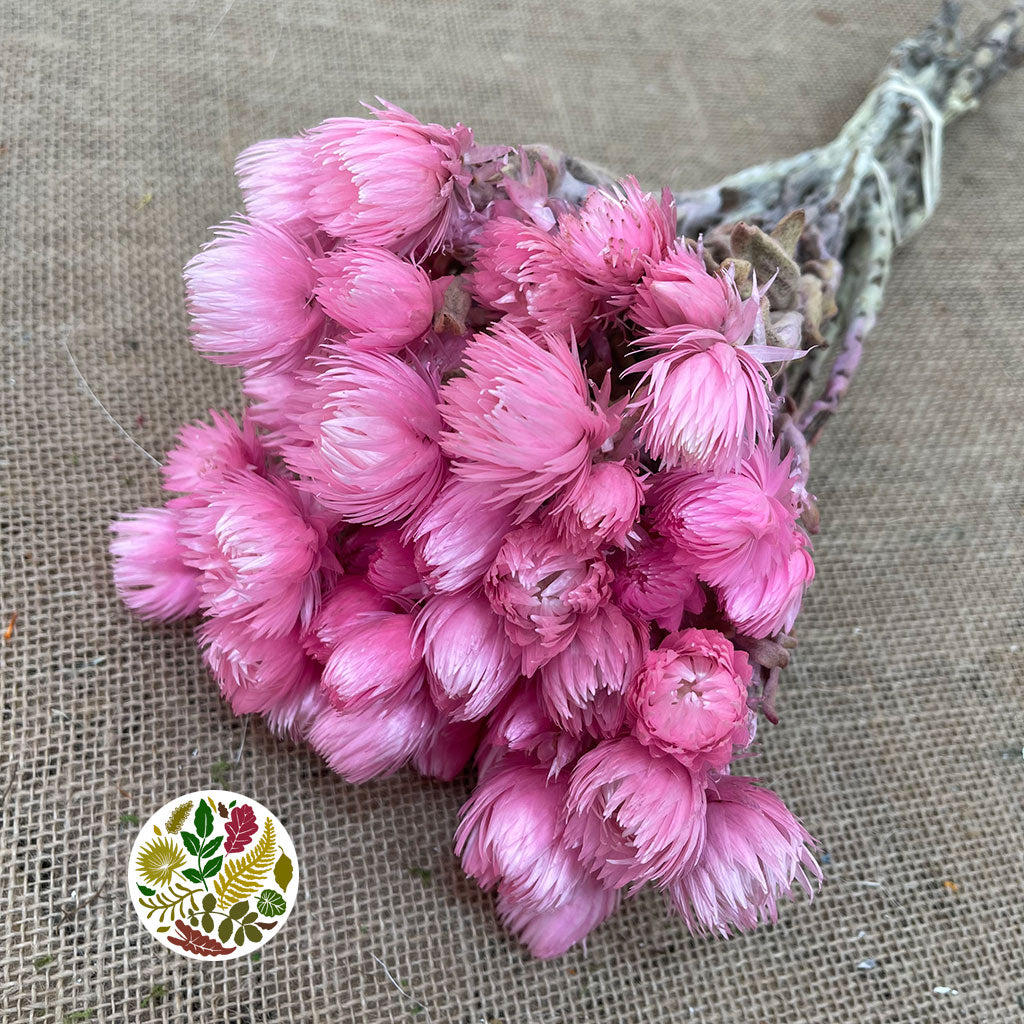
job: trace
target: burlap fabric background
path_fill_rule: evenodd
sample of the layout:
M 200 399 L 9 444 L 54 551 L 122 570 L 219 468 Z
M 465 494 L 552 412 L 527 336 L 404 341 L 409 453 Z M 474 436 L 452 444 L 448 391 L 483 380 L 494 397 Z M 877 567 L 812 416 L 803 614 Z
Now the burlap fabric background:
M 160 500 L 157 474 L 84 393 L 63 347 L 65 343 L 103 404 L 149 451 L 163 453 L 180 422 L 238 402 L 232 376 L 195 357 L 187 341 L 180 267 L 237 203 L 232 157 L 254 139 L 297 130 L 380 94 L 432 120 L 469 122 L 483 141 L 546 141 L 654 183 L 696 187 L 753 161 L 787 154 L 830 138 L 859 101 L 893 44 L 929 19 L 933 1 L 694 5 L 655 0 L 386 4 L 346 1 L 45 4 L 3 4 L 0 136 L 2 238 L 3 622 L 18 612 L 13 640 L 3 648 L 0 1014 L 5 1021 L 415 1021 L 520 1024 L 656 1022 L 1005 1022 L 1024 1020 L 1024 733 L 1021 466 L 1024 448 L 1022 121 L 1024 74 L 1004 82 L 948 138 L 944 198 L 932 223 L 898 260 L 887 305 L 850 398 L 817 450 L 813 479 L 822 510 L 817 579 L 802 614 L 800 649 L 784 681 L 781 727 L 763 730 L 757 765 L 824 842 L 826 885 L 817 901 L 787 908 L 778 927 L 726 943 L 691 940 L 652 895 L 634 900 L 581 950 L 553 963 L 533 962 L 497 928 L 490 899 L 462 880 L 448 843 L 467 784 L 435 785 L 409 775 L 356 789 L 342 783 L 305 751 L 276 741 L 255 721 L 244 734 L 200 666 L 189 629 L 140 625 L 118 603 L 109 581 L 106 524 L 116 512 Z M 141 930 L 123 890 L 133 825 L 171 797 L 216 782 L 262 800 L 286 821 L 301 859 L 301 902 L 258 962 L 191 963 L 159 947 Z M 996 6 L 968 4 L 968 25 Z

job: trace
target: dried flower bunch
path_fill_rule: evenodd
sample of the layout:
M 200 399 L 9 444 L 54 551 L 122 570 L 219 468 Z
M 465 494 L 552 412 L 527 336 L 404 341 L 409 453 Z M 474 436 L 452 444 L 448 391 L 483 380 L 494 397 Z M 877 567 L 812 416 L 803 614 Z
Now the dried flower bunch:
M 255 144 L 237 160 L 246 214 L 224 224 L 185 270 L 195 348 L 209 359 L 240 368 L 247 403 L 240 421 L 223 411 L 182 430 L 162 469 L 170 500 L 114 523 L 115 581 L 126 603 L 141 616 L 167 620 L 199 613 L 202 656 L 236 714 L 261 713 L 274 731 L 306 739 L 343 778 L 358 783 L 410 764 L 425 775 L 450 781 L 472 762 L 479 778 L 454 836 L 465 872 L 496 894 L 500 917 L 537 957 L 559 956 L 645 885 L 661 889 L 691 931 L 725 936 L 775 918 L 780 899 L 814 888 L 822 877 L 807 830 L 771 790 L 731 770 L 752 745 L 759 711 L 774 722 L 774 687 L 794 645 L 793 626 L 814 570 L 809 537 L 818 520 L 807 486 L 808 446 L 845 389 L 878 306 L 894 246 L 926 218 L 936 200 L 942 126 L 1016 57 L 1017 11 L 962 45 L 950 14 L 896 51 L 891 68 L 836 143 L 689 195 L 655 194 L 541 147 L 478 146 L 469 128 L 425 124 L 389 103 L 366 118 L 329 119 L 301 136 Z

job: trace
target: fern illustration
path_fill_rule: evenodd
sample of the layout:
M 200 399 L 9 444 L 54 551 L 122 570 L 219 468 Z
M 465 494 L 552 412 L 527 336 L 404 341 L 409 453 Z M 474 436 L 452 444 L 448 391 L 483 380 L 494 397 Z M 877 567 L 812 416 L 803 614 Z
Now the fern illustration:
M 168 913 L 173 918 L 177 916 L 184 916 L 186 909 L 185 905 L 186 901 L 190 901 L 187 909 L 192 911 L 196 909 L 194 897 L 204 890 L 197 888 L 189 888 L 181 883 L 175 882 L 166 890 L 151 897 L 143 897 L 139 899 L 140 905 L 148 911 L 147 918 L 151 918 L 153 914 L 159 912 L 158 920 L 162 922 Z
M 276 838 L 273 824 L 269 816 L 265 821 L 262 835 L 246 855 L 227 860 L 214 882 L 214 888 L 220 909 L 225 909 L 252 895 L 260 889 L 273 866 L 276 849 Z
M 179 833 L 186 820 L 188 815 L 192 808 L 193 802 L 188 800 L 175 807 L 168 819 L 165 826 L 168 833 L 175 834 Z

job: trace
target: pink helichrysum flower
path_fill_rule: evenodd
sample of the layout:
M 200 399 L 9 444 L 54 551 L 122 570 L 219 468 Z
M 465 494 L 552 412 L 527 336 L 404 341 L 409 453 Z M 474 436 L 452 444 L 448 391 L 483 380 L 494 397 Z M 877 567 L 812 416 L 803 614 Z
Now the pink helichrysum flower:
M 593 465 L 587 475 L 569 495 L 552 510 L 552 521 L 559 535 L 574 545 L 591 548 L 612 545 L 619 547 L 629 546 L 631 532 L 636 521 L 644 498 L 644 484 L 632 470 L 620 462 L 601 462 Z
M 513 758 L 480 781 L 470 798 L 460 810 L 460 822 L 455 833 L 454 851 L 461 860 L 463 870 L 485 890 L 497 887 L 509 898 L 528 903 L 538 910 L 557 906 L 585 873 L 576 856 L 563 842 L 564 803 L 567 785 L 564 778 L 550 779 L 545 767 L 522 758 Z
M 414 617 L 410 614 L 391 612 L 365 613 L 351 622 L 326 661 L 323 671 L 322 687 L 334 707 L 339 710 L 361 711 L 368 707 L 402 702 L 423 688 L 424 664 L 413 642 Z
M 309 511 L 309 502 L 287 479 L 263 477 L 250 470 L 229 472 L 204 497 L 203 503 L 184 512 L 179 533 L 188 564 L 199 570 L 203 609 L 213 615 L 230 615 L 259 633 L 278 636 L 289 632 L 296 624 L 308 625 L 319 606 L 322 582 L 321 571 L 334 572 L 338 567 L 328 545 L 326 522 Z
M 418 754 L 432 735 L 439 714 L 423 688 L 404 700 L 370 705 L 359 711 L 340 711 L 330 708 L 321 711 L 308 731 L 307 740 L 333 770 L 349 782 L 358 784 L 373 778 L 392 774 Z
M 615 736 L 622 726 L 625 712 L 624 697 L 634 675 L 642 664 L 647 644 L 647 629 L 632 621 L 615 606 L 609 603 L 599 607 L 593 617 L 581 620 L 571 643 L 539 669 L 539 694 L 545 710 L 559 726 L 574 735 Z
M 745 746 L 751 740 L 750 719 L 747 698 L 752 672 L 747 655 L 738 650 L 718 631 L 700 629 L 689 629 L 668 635 L 656 650 L 647 652 L 642 667 L 633 680 L 627 699 L 635 736 L 648 747 L 671 754 L 691 767 L 724 769 L 732 758 L 733 748 Z
M 680 472 L 661 475 L 651 494 L 652 517 L 658 528 L 672 540 L 703 580 L 717 588 L 724 613 L 740 631 L 751 637 L 760 638 L 791 629 L 799 609 L 805 584 L 814 577 L 807 538 L 795 521 L 799 512 L 800 484 L 792 466 L 792 454 L 781 457 L 778 449 L 762 443 L 736 472 L 715 476 Z
M 474 238 L 475 250 L 472 273 L 468 275 L 474 298 L 484 306 L 511 319 L 525 330 L 544 330 L 560 334 L 581 333 L 594 312 L 594 299 L 583 287 L 566 260 L 555 238 L 545 230 L 532 223 L 524 223 L 508 217 L 498 217 L 488 222 Z
M 575 551 L 558 538 L 549 524 L 528 523 L 508 535 L 485 578 L 484 589 L 494 611 L 503 617 L 508 637 L 523 649 L 523 671 L 529 675 L 570 643 L 581 619 L 592 616 L 608 598 L 612 573 L 600 554 Z
M 497 910 L 503 925 L 520 939 L 532 955 L 540 959 L 551 959 L 562 955 L 577 943 L 583 941 L 591 931 L 608 918 L 618 905 L 620 896 L 619 891 L 607 887 L 591 875 L 586 875 L 564 894 L 563 902 L 551 908 L 539 910 L 526 901 L 519 901 L 500 891 L 497 900 Z
M 436 250 L 450 229 L 458 210 L 469 206 L 468 188 L 469 178 L 461 158 L 472 143 L 472 132 L 462 124 L 450 129 L 434 124 L 425 124 L 396 106 L 384 103 L 384 109 L 371 111 L 376 119 L 344 118 L 328 119 L 308 133 L 315 150 L 312 185 L 309 201 L 309 212 L 325 231 L 337 238 L 384 247 L 403 255 L 421 256 Z
M 309 689 L 316 686 L 319 676 L 319 665 L 305 654 L 297 627 L 281 635 L 256 634 L 248 625 L 228 617 L 214 617 L 207 620 L 198 631 L 197 636 L 203 660 L 218 684 L 221 692 L 237 715 L 260 712 L 272 715 L 295 700 L 307 696 Z
M 665 630 L 677 630 L 684 615 L 699 613 L 704 607 L 705 597 L 695 572 L 687 563 L 676 545 L 664 538 L 652 537 L 645 533 L 630 551 L 614 553 L 609 562 L 615 573 L 612 586 L 615 601 L 624 609 L 643 621 L 650 620 Z
M 369 558 L 366 574 L 367 582 L 383 595 L 389 597 L 403 608 L 409 609 L 427 595 L 427 589 L 416 568 L 412 549 L 402 542 L 400 530 L 390 528 L 382 531 Z
M 730 321 L 741 320 L 747 324 L 746 337 L 750 334 L 754 324 L 744 319 L 754 317 L 758 301 L 742 301 L 732 278 L 723 273 L 713 273 L 709 271 L 700 252 L 693 251 L 684 240 L 679 240 L 663 260 L 650 266 L 639 284 L 629 312 L 629 317 L 648 332 L 683 325 L 726 333 Z
M 439 708 L 454 720 L 477 720 L 489 714 L 500 702 L 519 677 L 521 655 L 507 637 L 502 621 L 479 590 L 470 593 L 432 596 L 422 607 L 416 619 L 416 633 L 427 668 L 432 697 Z
M 466 350 L 464 375 L 450 380 L 442 390 L 442 415 L 449 428 L 442 433 L 441 446 L 455 460 L 453 472 L 464 479 L 490 485 L 504 502 L 517 504 L 523 518 L 547 499 L 584 481 L 594 452 L 609 444 L 621 420 L 603 392 L 593 397 L 574 346 L 553 335 L 537 342 L 512 324 L 498 322 L 490 334 L 478 334 Z
M 260 440 L 265 448 L 279 454 L 285 444 L 298 442 L 295 436 L 295 424 L 298 416 L 309 407 L 304 393 L 310 386 L 304 370 L 289 370 L 269 371 L 264 369 L 248 369 L 243 372 L 241 387 L 247 401 L 245 418 L 261 430 Z
M 671 193 L 667 189 L 663 191 L 660 201 L 651 194 L 642 192 L 635 178 L 628 177 L 608 189 L 592 189 L 578 210 L 565 213 L 558 220 L 560 245 L 569 263 L 588 289 L 601 300 L 604 308 L 610 311 L 620 310 L 630 303 L 637 283 L 648 268 L 665 256 L 675 237 L 676 213 Z
M 486 504 L 494 492 L 490 485 L 450 477 L 424 513 L 412 521 L 407 529 L 407 537 L 414 545 L 416 564 L 421 575 L 435 592 L 454 592 L 481 581 L 496 556 L 506 535 L 513 528 L 513 516 L 508 508 Z
M 555 724 L 545 711 L 539 698 L 536 680 L 524 680 L 514 687 L 504 702 L 490 717 L 476 756 L 478 774 L 482 778 L 502 765 L 513 755 L 528 755 L 544 765 L 549 775 L 555 777 L 578 758 L 585 748 L 585 739 L 570 735 Z
M 446 465 L 437 441 L 441 427 L 435 385 L 411 366 L 388 354 L 335 351 L 321 367 L 307 412 L 297 426 L 298 436 L 310 443 L 287 446 L 285 454 L 289 467 L 303 479 L 299 484 L 312 493 L 327 508 L 352 521 L 377 524 L 398 521 L 427 506 L 439 489 Z
M 314 166 L 312 160 L 314 149 L 308 139 L 302 136 L 262 140 L 250 146 L 239 155 L 235 163 L 235 171 L 244 199 L 246 213 L 252 218 L 287 228 L 298 236 L 311 235 L 317 228 L 316 222 L 310 217 L 308 206 Z
M 695 337 L 686 328 L 671 328 L 643 339 L 644 344 L 666 346 L 664 350 L 634 365 L 632 370 L 644 375 L 633 406 L 640 411 L 639 438 L 645 448 L 667 468 L 681 466 L 696 470 L 719 472 L 733 469 L 752 449 L 757 439 L 771 437 L 770 376 L 762 364 L 743 347 L 723 341 Z
M 396 352 L 424 335 L 432 323 L 435 311 L 435 299 L 430 278 L 420 268 L 380 247 L 360 245 L 339 248 L 315 263 L 318 277 L 316 296 L 326 312 L 345 332 L 345 342 L 348 347 L 367 351 Z
M 812 853 L 813 841 L 799 820 L 788 810 L 776 794 L 755 784 L 750 778 L 725 775 L 709 786 L 707 794 L 706 841 L 694 868 L 670 884 L 669 892 L 673 904 L 693 933 L 729 936 L 733 929 L 747 932 L 762 922 L 776 921 L 779 899 L 792 898 L 798 886 L 810 896 L 823 875 Z
M 451 781 L 459 775 L 470 762 L 477 748 L 482 728 L 481 722 L 449 721 L 439 711 L 437 722 L 425 740 L 421 749 L 413 755 L 412 764 L 421 775 L 443 781 Z
M 114 536 L 109 546 L 114 560 L 113 575 L 117 592 L 126 605 L 142 618 L 169 621 L 191 615 L 200 609 L 199 571 L 185 563 L 185 552 L 178 535 L 182 512 L 190 506 L 188 499 L 172 499 L 167 505 L 157 508 L 141 508 L 112 522 L 110 528 Z
M 318 611 L 303 636 L 303 645 L 308 654 L 320 662 L 326 662 L 335 648 L 350 632 L 353 625 L 362 616 L 373 613 L 393 611 L 393 605 L 386 597 L 360 577 L 347 575 L 340 578 L 325 595 Z
M 313 297 L 317 279 L 314 262 L 318 253 L 285 230 L 266 223 L 238 221 L 221 225 L 217 234 L 185 267 L 193 345 L 212 361 L 236 366 L 291 367 L 298 365 L 319 341 L 324 323 L 324 313 Z
M 202 492 L 211 486 L 215 487 L 225 474 L 234 471 L 251 470 L 262 473 L 266 462 L 266 455 L 253 423 L 247 416 L 243 416 L 241 428 L 229 413 L 210 410 L 212 424 L 200 422 L 183 426 L 177 436 L 177 445 L 168 451 L 162 471 L 166 490 L 189 493 Z
M 664 885 L 691 868 L 699 856 L 704 843 L 705 783 L 703 775 L 692 771 L 672 757 L 655 755 L 631 736 L 602 741 L 580 758 L 573 770 L 566 799 L 567 814 L 566 841 L 579 852 L 581 861 L 596 872 L 601 881 L 614 888 L 637 887 L 649 881 Z

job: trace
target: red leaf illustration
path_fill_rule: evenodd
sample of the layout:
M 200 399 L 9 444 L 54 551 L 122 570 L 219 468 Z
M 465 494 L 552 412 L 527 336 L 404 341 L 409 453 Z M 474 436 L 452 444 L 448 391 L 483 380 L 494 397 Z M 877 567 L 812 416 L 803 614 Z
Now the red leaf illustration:
M 186 951 L 204 957 L 230 954 L 234 952 L 237 947 L 226 947 L 197 929 L 191 928 L 182 920 L 177 920 L 175 924 L 180 936 L 168 935 L 168 941 L 173 944 L 178 945 Z
M 250 805 L 241 804 L 232 809 L 229 820 L 225 825 L 225 830 L 227 837 L 224 847 L 225 853 L 235 853 L 244 849 L 252 840 L 258 828 L 258 823 L 254 812 Z

